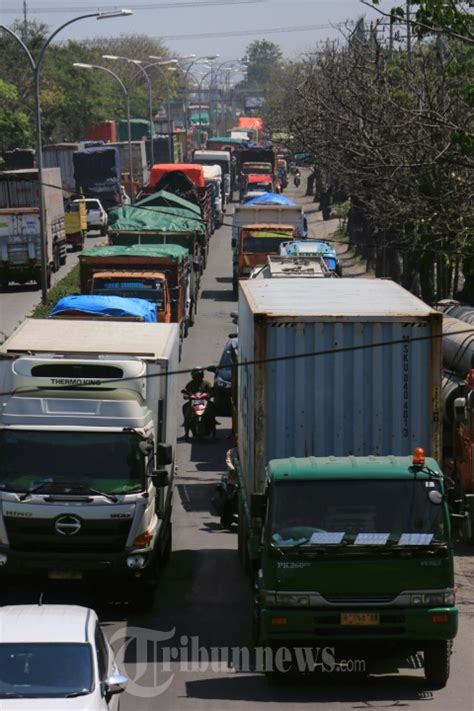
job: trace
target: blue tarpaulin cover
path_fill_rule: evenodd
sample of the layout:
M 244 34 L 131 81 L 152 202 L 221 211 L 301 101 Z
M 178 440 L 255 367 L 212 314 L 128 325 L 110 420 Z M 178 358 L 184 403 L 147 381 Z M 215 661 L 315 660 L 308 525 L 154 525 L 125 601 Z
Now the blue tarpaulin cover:
M 50 317 L 62 315 L 66 315 L 66 312 L 81 312 L 92 316 L 136 318 L 140 318 L 143 322 L 156 323 L 157 317 L 156 304 L 150 303 L 144 299 L 115 296 L 89 295 L 72 295 L 61 298 L 57 303 L 51 312 Z
M 265 193 L 249 201 L 246 205 L 261 204 L 269 204 L 284 205 L 295 206 L 298 204 L 292 200 L 281 194 L 275 193 Z

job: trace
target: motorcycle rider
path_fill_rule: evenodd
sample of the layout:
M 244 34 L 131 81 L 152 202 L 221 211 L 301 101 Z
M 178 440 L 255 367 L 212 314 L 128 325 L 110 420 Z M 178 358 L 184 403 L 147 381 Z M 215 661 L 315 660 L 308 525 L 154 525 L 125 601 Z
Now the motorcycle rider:
M 301 179 L 301 175 L 299 170 L 300 169 L 296 168 L 294 174 L 294 183 L 295 187 L 299 187 Z
M 219 424 L 215 418 L 215 411 L 214 404 L 211 399 L 213 392 L 213 387 L 210 382 L 204 379 L 204 369 L 201 367 L 195 367 L 191 372 L 191 379 L 186 385 L 183 391 L 183 394 L 192 395 L 198 393 L 206 393 L 209 395 L 209 399 L 207 409 L 207 415 L 212 418 L 215 424 Z M 184 404 L 182 409 L 183 415 L 183 425 L 185 429 L 185 436 L 189 438 L 190 418 L 192 410 L 190 400 L 187 400 Z

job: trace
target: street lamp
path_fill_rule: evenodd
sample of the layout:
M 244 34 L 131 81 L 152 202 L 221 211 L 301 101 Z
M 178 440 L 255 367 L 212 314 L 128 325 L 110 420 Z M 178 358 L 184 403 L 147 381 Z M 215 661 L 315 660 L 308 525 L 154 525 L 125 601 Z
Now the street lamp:
M 47 47 L 58 33 L 67 26 L 80 20 L 94 17 L 99 20 L 132 15 L 132 10 L 123 9 L 114 11 L 90 13 L 78 16 L 64 23 L 54 31 L 46 40 L 42 46 L 36 61 L 24 41 L 18 35 L 5 25 L 0 24 L 0 29 L 8 33 L 20 45 L 27 57 L 33 74 L 35 97 L 36 149 L 36 158 L 39 187 L 40 246 L 42 303 L 47 304 L 48 280 L 48 265 L 46 249 L 46 209 L 43 192 L 43 169 L 41 123 L 40 75 L 42 65 Z
M 129 165 L 130 191 L 130 197 L 132 203 L 133 201 L 133 166 L 132 155 L 131 132 L 130 112 L 129 95 L 128 89 L 120 77 L 109 68 L 99 65 L 83 63 L 74 63 L 73 66 L 77 68 L 88 69 L 96 69 L 101 70 L 112 76 L 119 84 L 123 92 L 125 97 L 128 140 Z
M 184 77 L 184 86 L 185 108 L 185 129 L 187 133 L 189 127 L 188 118 L 188 100 L 187 81 L 191 68 L 196 64 L 202 62 L 209 61 L 213 61 L 220 56 L 216 53 L 215 55 L 211 55 L 199 57 L 195 59 L 190 63 L 185 72 Z M 187 59 L 184 56 L 183 59 Z
M 172 161 L 173 151 L 173 145 L 171 127 L 170 95 L 168 78 L 167 78 L 164 72 L 162 75 L 165 81 L 166 93 L 167 114 L 168 132 L 168 142 L 169 160 Z M 178 59 L 173 59 L 169 60 L 162 60 L 145 66 L 146 69 L 153 67 L 165 67 L 170 72 L 177 71 L 177 67 Z M 150 54 L 149 59 L 161 59 L 158 57 Z
M 154 126 L 153 118 L 152 97 L 152 84 L 151 79 L 143 66 L 142 68 L 142 61 L 125 57 L 112 55 L 102 55 L 102 59 L 117 60 L 123 60 L 136 66 L 140 73 L 144 75 L 147 83 L 148 91 L 148 107 L 150 131 L 150 150 L 151 164 L 154 165 L 154 144 L 153 140 Z

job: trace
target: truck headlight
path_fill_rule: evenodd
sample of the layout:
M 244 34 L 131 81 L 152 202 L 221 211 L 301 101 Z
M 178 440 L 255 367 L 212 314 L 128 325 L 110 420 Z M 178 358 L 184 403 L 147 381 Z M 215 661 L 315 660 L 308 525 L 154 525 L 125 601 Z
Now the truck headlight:
M 305 607 L 309 606 L 309 596 L 304 594 L 284 593 L 278 593 L 276 596 L 277 600 L 277 604 L 282 606 L 289 607 Z
M 146 557 L 140 554 L 138 555 L 132 555 L 128 556 L 126 561 L 127 565 L 130 570 L 139 570 L 144 568 L 146 563 Z
M 454 605 L 455 599 L 455 595 L 454 590 L 445 590 L 443 591 L 423 592 L 423 591 L 411 593 L 410 598 L 410 604 L 414 606 L 423 606 L 427 607 L 438 606 L 450 606 Z

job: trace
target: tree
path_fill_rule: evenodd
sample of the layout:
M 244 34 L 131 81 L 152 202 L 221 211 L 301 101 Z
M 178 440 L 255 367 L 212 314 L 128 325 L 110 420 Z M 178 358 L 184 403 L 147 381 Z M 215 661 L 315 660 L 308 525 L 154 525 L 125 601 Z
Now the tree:
M 279 69 L 281 69 L 283 62 L 283 56 L 280 47 L 275 43 L 265 40 L 256 40 L 247 47 L 245 58 L 247 65 L 247 78 L 245 83 L 248 85 L 262 86 L 269 83 Z
M 31 144 L 33 140 L 33 132 L 31 124 L 28 114 L 22 111 L 18 110 L 18 93 L 15 86 L 0 79 L 0 148 L 4 150 L 15 147 L 25 147 Z

